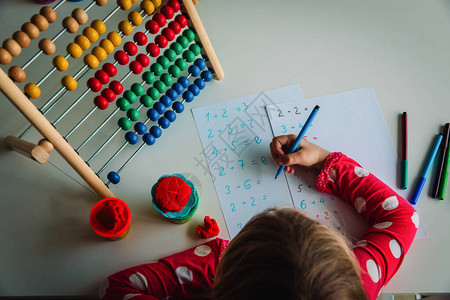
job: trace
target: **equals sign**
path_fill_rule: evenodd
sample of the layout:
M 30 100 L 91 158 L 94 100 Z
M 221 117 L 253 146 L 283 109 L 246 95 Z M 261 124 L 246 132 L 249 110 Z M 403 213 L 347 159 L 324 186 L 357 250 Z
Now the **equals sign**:
M 267 200 L 267 196 L 265 195 L 263 195 L 262 198 L 262 200 Z
M 244 143 L 245 146 L 249 145 L 249 140 L 246 140 Z
M 251 163 L 251 165 L 256 165 L 257 163 L 254 159 Z
M 241 108 L 236 108 L 237 111 L 241 111 Z
M 243 123 L 241 124 L 240 125 L 241 128 L 245 128 L 245 124 Z
M 257 180 L 256 183 L 259 184 L 260 184 L 260 180 Z

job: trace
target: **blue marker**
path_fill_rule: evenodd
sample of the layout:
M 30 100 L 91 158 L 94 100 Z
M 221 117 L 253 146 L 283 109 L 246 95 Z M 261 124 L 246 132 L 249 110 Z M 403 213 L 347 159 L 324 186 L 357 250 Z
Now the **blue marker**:
M 289 150 L 288 154 L 297 151 L 297 149 L 307 130 L 310 126 L 313 120 L 317 114 L 320 108 L 317 104 L 312 111 L 310 115 L 306 121 L 299 134 Z M 280 166 L 276 174 L 275 179 L 282 173 L 285 167 L 286 166 Z
M 429 156 L 421 175 L 415 187 L 415 189 L 411 200 L 410 203 L 414 205 L 417 203 L 419 197 L 424 185 L 427 176 L 433 162 L 437 154 L 437 152 L 441 143 L 443 138 L 443 134 L 439 134 L 436 138 Z

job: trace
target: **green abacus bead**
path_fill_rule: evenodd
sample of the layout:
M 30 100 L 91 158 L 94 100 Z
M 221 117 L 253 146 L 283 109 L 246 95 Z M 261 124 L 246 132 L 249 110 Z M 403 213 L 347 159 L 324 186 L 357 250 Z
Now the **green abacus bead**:
M 121 117 L 118 121 L 118 126 L 122 129 L 126 131 L 127 130 L 128 130 L 132 127 L 132 123 L 131 122 L 128 118 L 124 117 Z
M 189 40 L 187 41 L 192 42 L 195 38 L 195 34 L 191 29 L 187 29 L 183 32 L 183 36 L 184 36 Z
M 159 76 L 164 72 L 164 68 L 158 63 L 153 63 L 150 68 L 150 70 L 155 74 L 153 75 Z
M 147 84 L 153 84 L 155 82 L 156 78 L 155 74 L 154 73 L 150 71 L 147 71 L 143 73 L 142 78 Z
M 157 80 L 153 85 L 153 87 L 154 87 L 161 93 L 165 92 L 167 88 L 166 84 L 161 80 Z
M 150 87 L 147 91 L 147 95 L 148 95 L 154 100 L 155 100 L 159 99 L 160 95 L 160 92 L 154 87 Z
M 175 65 L 179 67 L 181 71 L 183 71 L 187 68 L 187 64 L 185 60 L 186 59 L 180 58 L 179 58 L 175 61 Z
M 138 83 L 134 83 L 131 87 L 131 89 L 136 95 L 140 97 L 141 96 L 145 93 L 145 89 L 142 85 Z
M 177 54 L 175 55 L 179 55 L 181 54 L 183 50 L 183 46 L 178 42 L 175 42 L 171 44 L 170 49 L 175 50 L 173 51 Z
M 177 58 L 177 54 L 174 50 L 169 48 L 170 49 L 168 49 L 164 52 L 164 56 L 168 58 L 170 62 L 176 61 L 174 60 Z
M 194 61 L 196 56 L 191 50 L 186 50 L 187 51 L 184 51 L 182 56 L 188 63 L 189 61 L 189 63 Z
M 124 93 L 124 98 L 126 98 L 129 102 L 130 104 L 134 104 L 137 100 L 137 96 L 134 92 L 130 90 L 126 90 Z
M 176 65 L 171 65 L 168 70 L 170 74 L 174 77 L 179 77 L 181 73 L 181 69 Z
M 136 110 L 138 109 L 132 108 L 127 111 L 127 116 L 131 121 L 135 121 L 139 120 L 140 116 L 140 113 Z
M 166 86 L 169 86 L 173 84 L 173 78 L 170 74 L 166 73 L 165 73 L 161 75 L 160 79 L 164 82 Z
M 150 107 L 152 106 L 154 102 L 152 98 L 148 95 L 142 95 L 140 98 L 140 103 L 146 107 Z
M 122 111 L 127 111 L 130 107 L 130 103 L 126 98 L 122 97 L 116 101 L 116 106 Z
M 201 48 L 200 46 L 196 44 L 193 44 L 189 46 L 189 50 L 193 52 L 195 56 L 198 56 L 201 52 Z
M 190 42 L 189 41 L 186 37 L 182 35 L 177 38 L 176 42 L 178 42 L 183 48 L 184 49 L 188 47 Z
M 157 63 L 158 63 L 165 69 L 167 69 L 170 65 L 170 61 L 167 57 L 163 56 L 159 56 L 157 59 Z

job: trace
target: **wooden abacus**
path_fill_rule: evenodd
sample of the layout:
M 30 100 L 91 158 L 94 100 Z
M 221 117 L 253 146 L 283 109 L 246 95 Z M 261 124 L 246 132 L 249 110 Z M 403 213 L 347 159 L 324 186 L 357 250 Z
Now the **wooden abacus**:
M 8 75 L 0 68 L 0 89 L 29 121 L 31 125 L 19 137 L 9 136 L 4 140 L 11 148 L 41 163 L 45 163 L 49 158 L 49 153 L 54 148 L 100 197 L 114 197 L 108 186 L 120 182 L 119 174 L 145 145 L 152 145 L 170 125 L 184 109 L 184 104 L 192 101 L 212 78 L 219 80 L 223 78 L 224 74 L 219 62 L 194 5 L 199 0 L 169 0 L 161 7 L 161 0 L 141 0 L 140 11 L 133 11 L 128 14 L 128 19 L 118 23 L 119 32 L 112 31 L 83 58 L 84 66 L 72 76 L 66 74 L 61 80 L 62 87 L 39 109 L 29 100 L 40 96 L 40 86 L 57 70 L 61 72 L 68 70 L 69 58 L 77 59 L 106 32 L 106 21 L 120 9 L 128 10 L 139 0 L 117 0 L 117 7 L 102 20 L 95 20 L 66 47 L 67 54 L 54 56 L 53 68 L 46 73 L 38 83 L 26 83 L 23 93 L 14 82 L 23 82 L 26 78 L 25 71 L 40 54 L 53 55 L 56 51 L 54 41 L 66 32 L 74 33 L 88 21 L 87 11 L 94 5 L 105 6 L 108 0 L 94 0 L 84 9 L 78 8 L 62 21 L 63 29 L 52 39 L 44 38 L 39 43 L 39 50 L 23 67 L 13 66 L 9 68 Z M 26 47 L 57 18 L 56 10 L 66 1 L 62 0 L 52 8 L 46 6 L 9 39 L 5 40 L 0 51 L 0 63 L 6 65 Z M 78 81 L 96 68 L 114 51 L 114 63 L 105 63 L 87 82 L 88 89 L 72 102 L 55 121 L 51 122 L 44 116 L 70 92 L 76 89 Z M 115 101 L 117 108 L 76 148 L 72 147 L 67 140 L 96 110 L 106 111 L 110 103 Z M 89 92 L 100 93 L 94 97 L 94 107 L 64 137 L 58 130 L 56 126 Z M 121 117 L 117 123 L 119 127 L 88 160 L 84 161 L 78 153 L 96 134 L 109 121 L 120 111 L 126 112 L 126 117 Z M 128 131 L 125 135 L 125 142 L 114 154 L 99 171 L 95 172 L 90 168 L 90 162 L 121 129 Z M 106 183 L 101 180 L 100 175 L 125 147 L 139 143 L 139 135 L 142 135 L 142 143 L 117 172 L 109 172 Z M 140 74 L 149 64 L 151 69 L 142 73 L 142 83 L 136 82 L 125 93 L 122 84 L 130 75 Z M 44 138 L 36 145 L 22 138 L 33 125 Z M 124 43 L 123 50 L 113 51 L 122 43 L 122 37 L 131 35 L 135 27 L 145 26 L 145 32 L 140 31 L 134 34 L 133 40 Z M 118 74 L 116 64 L 129 66 L 129 71 L 120 81 L 111 79 Z M 146 121 L 140 121 L 139 109 L 148 108 Z M 145 46 L 147 54 L 137 54 L 139 46 Z M 148 42 L 147 33 L 156 35 L 154 42 Z M 158 122 L 154 125 L 147 130 L 147 122 Z M 131 107 L 139 98 L 140 105 L 136 108 Z M 152 85 L 145 94 L 144 84 Z M 153 17 L 143 25 L 144 19 L 150 16 Z M 136 55 L 136 59 L 130 62 L 130 56 Z M 190 77 L 198 77 L 191 84 Z M 160 50 L 167 47 L 162 56 Z M 134 130 L 129 131 L 134 121 Z M 150 65 L 150 59 L 157 60 Z M 186 69 L 188 74 L 181 76 Z M 109 87 L 102 87 L 109 83 Z

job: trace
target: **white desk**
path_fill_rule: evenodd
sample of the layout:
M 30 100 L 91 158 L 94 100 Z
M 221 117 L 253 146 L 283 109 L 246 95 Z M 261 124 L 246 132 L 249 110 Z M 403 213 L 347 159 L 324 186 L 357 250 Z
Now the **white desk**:
M 225 72 L 225 79 L 220 82 L 212 82 L 187 109 L 298 82 L 308 97 L 368 86 L 373 86 L 395 145 L 398 144 L 399 113 L 409 111 L 409 187 L 413 185 L 423 165 L 431 143 L 442 124 L 449 121 L 450 105 L 448 87 L 450 60 L 450 2 L 441 0 L 433 1 L 305 1 L 291 0 L 267 3 L 256 0 L 224 1 L 202 0 L 197 8 Z M 220 237 L 228 238 L 211 177 L 203 166 L 206 162 L 191 113 L 186 110 L 154 146 L 142 151 L 122 173 L 122 183 L 111 187 L 114 193 L 129 204 L 133 217 L 130 235 L 121 241 L 110 242 L 97 237 L 89 227 L 88 216 L 96 197 L 50 164 L 39 165 L 4 147 L 0 146 L 0 266 L 0 295 L 94 295 L 100 282 L 108 275 L 127 267 L 147 262 L 201 243 L 194 229 L 208 215 L 216 219 L 222 229 Z M 447 257 L 450 252 L 450 187 L 447 192 L 445 201 L 437 201 L 429 197 L 431 180 L 428 180 L 418 206 L 429 234 L 428 238 L 415 241 L 400 270 L 382 292 L 389 293 L 450 293 L 450 261 Z M 150 204 L 150 188 L 161 175 L 177 172 L 194 174 L 201 186 L 200 206 L 192 221 L 183 225 L 174 225 L 162 219 Z M 0 38 L 7 39 L 40 8 L 28 0 L 0 1 Z M 21 133 L 29 124 L 2 94 L 0 108 L 0 138 Z M 61 27 L 61 19 L 76 7 L 86 7 L 88 2 L 67 3 L 59 11 L 58 25 L 54 25 L 40 36 L 51 38 Z M 93 8 L 88 24 L 95 18 L 103 18 L 116 4 L 110 0 L 106 8 Z M 36 40 L 13 63 L 21 64 L 37 50 Z M 53 152 L 50 161 L 68 173 L 72 170 Z M 65 52 L 65 46 L 76 35 L 66 35 L 60 45 L 58 54 Z M 47 57 L 36 63 L 46 70 L 50 69 L 51 59 Z M 54 91 L 59 85 L 60 74 L 47 84 Z M 31 132 L 26 138 L 37 143 L 38 135 Z M 116 30 L 116 22 L 109 22 L 107 31 Z M 139 79 L 135 77 L 126 84 L 126 88 Z M 127 12 L 119 11 L 120 19 L 125 18 Z M 119 159 L 122 163 L 131 152 Z M 35 75 L 32 66 L 29 77 Z

